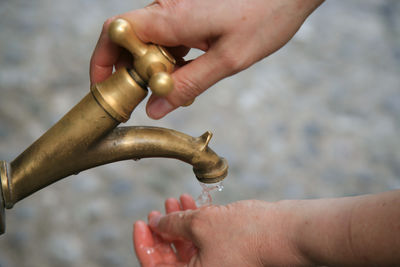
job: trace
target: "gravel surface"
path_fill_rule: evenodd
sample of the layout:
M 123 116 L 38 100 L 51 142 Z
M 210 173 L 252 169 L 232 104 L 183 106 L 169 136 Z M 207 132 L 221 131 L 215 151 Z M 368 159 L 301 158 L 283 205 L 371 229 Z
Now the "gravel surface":
M 219 83 L 197 99 L 192 106 L 176 111 L 158 122 L 146 118 L 143 103 L 137 108 L 127 125 L 152 125 L 172 128 L 196 137 L 209 129 L 215 134 L 209 146 L 229 161 L 230 171 L 223 191 L 214 195 L 214 203 L 224 204 L 242 199 L 256 198 L 271 201 L 294 198 L 336 197 L 379 192 L 400 187 L 400 2 L 395 0 L 350 0 L 346 1 L 328 1 L 313 14 L 289 44 L 278 52 L 241 73 Z M 139 266 L 134 254 L 131 239 L 132 223 L 139 219 L 145 219 L 149 211 L 163 209 L 163 201 L 168 197 L 176 197 L 185 192 L 198 196 L 200 189 L 189 165 L 174 160 L 146 159 L 138 162 L 128 161 L 103 166 L 60 181 L 17 203 L 13 209 L 7 211 L 7 231 L 0 239 L 0 267 L 93 266 Z M 103 23 L 110 16 L 146 5 L 149 1 L 133 1 L 79 0 L 62 1 L 40 0 L 36 1 L 2 0 L 0 6 L 0 159 L 11 161 L 42 134 L 89 91 L 88 69 L 90 57 Z

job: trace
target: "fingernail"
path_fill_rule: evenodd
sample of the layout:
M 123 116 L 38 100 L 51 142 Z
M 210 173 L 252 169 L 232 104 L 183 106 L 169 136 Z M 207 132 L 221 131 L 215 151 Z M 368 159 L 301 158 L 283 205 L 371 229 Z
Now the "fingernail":
M 163 215 L 155 215 L 151 217 L 149 221 L 149 225 L 154 228 L 157 227 L 162 216 Z
M 159 119 L 161 118 L 174 109 L 174 108 L 165 98 L 161 98 L 161 97 L 156 99 L 150 103 L 149 104 L 147 108 L 147 112 L 148 116 L 154 119 Z

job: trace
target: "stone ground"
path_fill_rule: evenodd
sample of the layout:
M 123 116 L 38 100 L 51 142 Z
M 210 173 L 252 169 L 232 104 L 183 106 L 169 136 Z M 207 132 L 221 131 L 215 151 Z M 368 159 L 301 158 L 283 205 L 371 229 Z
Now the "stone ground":
M 179 110 L 160 121 L 153 121 L 147 118 L 142 104 L 134 114 L 128 125 L 156 125 L 175 129 L 197 137 L 208 129 L 215 133 L 210 146 L 229 161 L 230 169 L 224 191 L 214 196 L 214 203 L 222 204 L 244 199 L 258 198 L 271 201 L 290 198 L 336 197 L 379 192 L 400 187 L 400 2 L 395 0 L 349 0 L 345 1 L 327 1 L 306 23 L 289 44 L 277 53 L 239 74 L 221 82 L 197 99 L 191 107 Z M 97 168 L 63 180 L 25 199 L 7 211 L 7 233 L 0 237 L 0 267 L 65 266 L 138 266 L 133 251 L 131 239 L 132 224 L 135 220 L 144 219 L 149 211 L 162 208 L 164 199 L 186 192 L 197 195 L 200 190 L 189 165 L 172 160 L 149 159 L 138 162 L 128 161 Z M 0 6 L 0 159 L 11 161 L 54 123 L 89 91 L 88 63 L 104 19 L 113 15 L 146 5 L 149 1 L 134 1 L 78 0 L 62 1 L 40 0 L 36 1 L 2 0 Z

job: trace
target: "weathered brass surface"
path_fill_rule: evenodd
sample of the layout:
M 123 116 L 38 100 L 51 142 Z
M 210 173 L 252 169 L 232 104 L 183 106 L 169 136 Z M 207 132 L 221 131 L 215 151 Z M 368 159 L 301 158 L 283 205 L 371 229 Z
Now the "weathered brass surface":
M 120 122 L 126 122 L 129 118 L 134 109 L 147 95 L 147 90 L 139 85 L 128 72 L 127 68 L 122 68 L 117 71 L 107 80 L 101 83 L 95 84 L 91 87 L 91 91 L 98 102 L 107 112 L 110 115 L 116 120 Z
M 109 35 L 111 40 L 128 50 L 133 56 L 133 65 L 135 70 L 141 78 L 146 82 L 153 93 L 159 96 L 165 96 L 172 91 L 174 84 L 170 74 L 174 69 L 176 62 L 174 58 L 164 47 L 157 45 L 143 43 L 136 35 L 133 28 L 128 21 L 120 17 L 112 22 L 109 27 Z M 190 106 L 195 100 L 191 99 L 181 106 Z
M 0 178 L 1 182 L 0 193 L 0 234 L 5 231 L 5 217 L 4 208 L 12 208 L 15 203 L 41 189 L 63 178 L 93 167 L 121 160 L 155 157 L 175 158 L 193 165 L 193 170 L 198 180 L 205 183 L 214 183 L 220 181 L 226 177 L 228 168 L 227 162 L 214 153 L 208 146 L 212 134 L 208 132 L 197 138 L 192 137 L 173 130 L 153 127 L 127 127 L 115 128 L 121 122 L 126 122 L 134 109 L 147 95 L 146 85 L 162 94 L 169 90 L 169 74 L 173 69 L 173 58 L 160 46 L 142 44 L 133 33 L 133 42 L 127 36 L 112 39 L 127 46 L 139 63 L 134 62 L 138 69 L 132 70 L 121 68 L 105 81 L 92 86 L 90 92 L 58 122 L 14 160 L 10 163 L 0 160 Z M 116 27 L 126 27 L 133 32 L 132 28 L 123 21 L 119 20 L 109 29 L 112 36 L 120 34 L 114 32 Z
M 133 56 L 133 65 L 135 70 L 143 80 L 147 83 L 154 94 L 161 96 L 167 95 L 173 88 L 173 80 L 169 74 L 174 70 L 175 59 L 170 54 L 167 50 L 160 46 L 151 44 L 145 44 L 138 38 L 129 22 L 123 19 L 116 19 L 109 25 L 109 36 L 112 41 L 127 49 Z

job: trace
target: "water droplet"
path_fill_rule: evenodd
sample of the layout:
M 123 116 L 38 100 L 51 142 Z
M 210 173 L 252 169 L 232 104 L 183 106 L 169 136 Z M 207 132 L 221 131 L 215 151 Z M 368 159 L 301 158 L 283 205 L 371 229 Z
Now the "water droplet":
M 145 253 L 149 255 L 150 254 L 154 253 L 155 251 L 156 250 L 152 247 L 148 247 L 143 245 L 140 245 L 140 249 L 145 251 Z
M 150 247 L 146 247 L 145 250 L 147 255 L 148 254 L 149 255 L 155 252 L 154 248 Z

